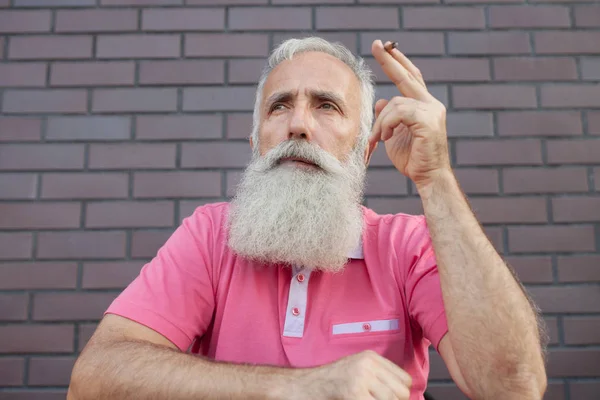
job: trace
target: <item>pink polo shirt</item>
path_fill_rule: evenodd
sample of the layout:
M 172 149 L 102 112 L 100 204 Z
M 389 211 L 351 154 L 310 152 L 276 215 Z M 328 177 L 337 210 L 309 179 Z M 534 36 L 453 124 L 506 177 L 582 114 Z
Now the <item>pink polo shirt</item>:
M 115 299 L 106 312 L 123 316 L 153 329 L 171 341 L 182 351 L 190 351 L 221 361 L 292 367 L 310 367 L 332 362 L 342 357 L 369 349 L 391 360 L 409 373 L 414 380 L 410 400 L 422 399 L 429 370 L 428 348 L 431 343 L 436 347 L 448 329 L 435 258 L 424 216 L 399 215 L 380 215 L 364 207 L 364 229 L 361 248 L 357 248 L 342 273 L 327 273 L 283 266 L 267 266 L 247 261 L 235 255 L 226 244 L 227 233 L 224 227 L 229 203 L 217 203 L 199 207 L 172 235 L 153 260 L 143 267 L 138 277 Z

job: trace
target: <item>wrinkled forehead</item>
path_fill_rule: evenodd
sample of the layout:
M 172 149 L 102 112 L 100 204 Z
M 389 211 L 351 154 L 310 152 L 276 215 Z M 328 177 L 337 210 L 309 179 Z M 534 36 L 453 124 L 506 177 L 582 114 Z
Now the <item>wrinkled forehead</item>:
M 340 60 L 328 54 L 320 52 L 307 52 L 297 54 L 290 60 L 283 61 L 270 72 L 263 89 L 262 98 L 263 103 L 272 93 L 286 91 L 297 93 L 313 90 L 334 92 L 340 96 L 350 105 L 358 104 L 360 82 L 350 67 Z

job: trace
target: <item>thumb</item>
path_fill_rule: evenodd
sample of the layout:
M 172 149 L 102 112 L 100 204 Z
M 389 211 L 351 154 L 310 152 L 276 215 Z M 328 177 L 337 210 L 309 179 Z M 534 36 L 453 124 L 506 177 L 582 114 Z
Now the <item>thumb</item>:
M 378 118 L 379 115 L 385 106 L 388 104 L 388 100 L 384 99 L 380 99 L 376 102 L 375 107 L 375 119 Z

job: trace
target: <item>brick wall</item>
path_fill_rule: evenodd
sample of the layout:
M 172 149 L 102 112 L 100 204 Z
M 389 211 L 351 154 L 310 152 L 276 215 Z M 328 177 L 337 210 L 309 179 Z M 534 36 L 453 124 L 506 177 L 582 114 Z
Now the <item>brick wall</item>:
M 102 312 L 178 225 L 198 205 L 230 197 L 250 152 L 245 137 L 249 134 L 255 81 L 270 48 L 285 38 L 313 31 L 328 39 L 339 40 L 369 60 L 376 70 L 379 96 L 391 97 L 397 93 L 369 56 L 370 42 L 376 38 L 396 40 L 421 68 L 435 96 L 447 105 L 452 164 L 496 248 L 512 263 L 545 313 L 551 336 L 548 399 L 595 399 L 600 391 L 600 5 L 594 1 L 545 0 L 425 0 L 330 0 L 328 6 L 309 0 L 179 0 L 0 0 L 0 399 L 63 399 L 74 359 L 89 338 Z M 379 212 L 421 212 L 415 188 L 392 168 L 383 151 L 376 153 L 370 167 L 367 205 Z M 443 399 L 461 399 L 439 357 L 432 355 L 431 391 Z

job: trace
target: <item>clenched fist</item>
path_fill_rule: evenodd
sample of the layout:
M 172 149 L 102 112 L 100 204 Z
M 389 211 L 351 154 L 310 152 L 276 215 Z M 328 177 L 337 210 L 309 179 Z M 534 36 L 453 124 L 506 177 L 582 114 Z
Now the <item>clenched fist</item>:
M 312 368 L 293 370 L 293 378 L 285 384 L 286 392 L 281 398 L 293 400 L 323 400 L 327 399 L 346 400 L 408 400 L 410 395 L 411 378 L 406 372 L 390 361 L 370 350 L 345 357 L 330 364 Z

